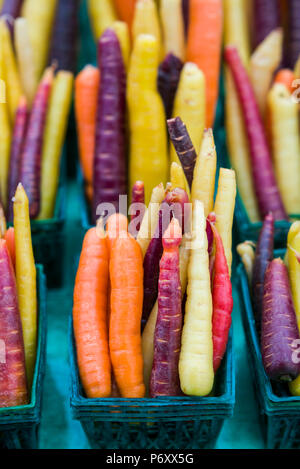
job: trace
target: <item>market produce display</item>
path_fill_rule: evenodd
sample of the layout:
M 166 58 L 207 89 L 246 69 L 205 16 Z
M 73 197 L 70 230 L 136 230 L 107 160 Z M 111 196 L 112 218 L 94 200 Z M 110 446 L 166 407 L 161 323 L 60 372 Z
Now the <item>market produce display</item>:
M 252 2 L 226 0 L 224 4 L 225 116 L 227 143 L 230 161 L 236 172 L 239 192 L 251 223 L 262 220 L 269 212 L 273 213 L 275 220 L 288 220 L 290 215 L 299 216 L 300 212 L 299 186 L 300 164 L 299 100 L 297 100 L 297 92 L 299 73 L 297 62 L 300 56 L 299 15 L 299 1 L 284 2 L 265 0 L 259 0 Z
M 36 271 L 32 248 L 29 209 L 29 202 L 23 186 L 19 183 L 15 194 L 13 207 L 14 215 L 14 227 L 7 229 L 3 211 L 1 217 L 2 225 L 0 247 L 1 292 L 0 297 L 0 339 L 5 348 L 5 360 L 0 361 L 0 407 L 13 407 L 29 403 L 36 358 L 37 338 L 37 304 Z

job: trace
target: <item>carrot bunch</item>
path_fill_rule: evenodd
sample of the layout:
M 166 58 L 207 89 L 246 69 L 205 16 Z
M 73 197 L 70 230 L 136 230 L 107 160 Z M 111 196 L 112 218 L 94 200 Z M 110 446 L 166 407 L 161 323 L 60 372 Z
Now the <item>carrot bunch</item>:
M 14 213 L 14 226 L 7 229 L 3 209 L 1 213 L 0 263 L 0 304 L 0 339 L 4 347 L 4 360 L 2 359 L 0 365 L 0 407 L 11 407 L 28 404 L 30 396 L 35 366 L 37 341 L 37 302 L 36 271 L 32 247 L 29 208 L 29 202 L 23 186 L 19 184 L 15 193 L 13 209 Z

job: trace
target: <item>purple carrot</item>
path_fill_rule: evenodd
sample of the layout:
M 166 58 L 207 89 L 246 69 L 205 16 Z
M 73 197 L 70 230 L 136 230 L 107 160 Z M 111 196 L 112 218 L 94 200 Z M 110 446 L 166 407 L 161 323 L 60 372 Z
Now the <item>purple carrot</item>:
M 253 310 L 257 331 L 260 334 L 261 329 L 261 324 L 264 290 L 264 281 L 266 269 L 273 258 L 274 240 L 274 219 L 271 213 L 265 217 L 256 248 L 253 268 L 251 290 Z
M 142 319 L 146 321 L 148 318 L 157 298 L 158 290 L 159 267 L 159 263 L 163 252 L 162 237 L 170 222 L 173 216 L 179 221 L 180 226 L 186 228 L 188 221 L 187 219 L 189 216 L 188 212 L 189 206 L 185 207 L 189 200 L 185 191 L 180 188 L 175 188 L 167 194 L 160 207 L 158 224 L 149 245 L 144 258 L 144 291 L 143 312 Z
M 286 41 L 284 58 L 285 66 L 293 69 L 300 54 L 300 0 L 290 0 L 288 4 L 288 14 L 287 36 Z
M 189 0 L 182 0 L 182 11 L 184 23 L 185 35 L 187 37 L 189 21 Z
M 182 166 L 190 188 L 192 185 L 194 169 L 197 157 L 197 154 L 190 138 L 189 134 L 185 125 L 182 121 L 180 117 L 176 117 L 168 120 L 167 123 L 170 137 Z
M 253 4 L 254 20 L 254 47 L 257 47 L 272 31 L 280 26 L 280 7 L 279 0 L 254 0 Z
M 130 224 L 128 229 L 131 234 L 136 237 L 140 229 L 141 222 L 136 223 L 133 221 L 137 218 L 142 221 L 145 211 L 145 204 L 144 183 L 141 181 L 136 181 L 132 189 L 132 193 L 131 204 L 133 211 L 131 215 L 131 219 Z
M 282 260 L 279 258 L 271 261 L 266 271 L 264 285 L 264 292 L 262 318 L 261 345 L 262 358 L 265 370 L 270 379 L 278 381 L 291 381 L 297 377 L 300 373 L 300 361 L 294 358 L 294 353 L 299 346 L 300 340 L 299 332 L 289 284 L 288 271 Z
M 179 263 L 179 247 L 181 240 L 181 229 L 177 220 L 173 219 L 163 237 L 163 246 L 164 250 L 160 263 L 158 297 L 158 312 L 154 336 L 154 351 L 153 362 L 150 381 L 150 397 L 167 396 L 177 396 L 182 395 L 179 378 L 178 366 L 181 343 L 182 315 L 180 274 Z
M 20 16 L 21 8 L 24 0 L 4 0 L 4 2 L 2 6 L 0 15 L 8 15 L 15 19 L 16 18 Z
M 93 203 L 94 208 L 93 213 L 94 222 L 101 214 L 101 209 L 97 206 L 102 203 L 110 203 L 114 205 L 118 213 L 119 209 L 119 196 L 127 193 L 126 168 L 125 139 L 126 89 L 126 77 L 120 45 L 117 37 L 115 33 L 112 29 L 107 29 L 99 39 L 98 59 L 101 76 L 100 88 L 98 98 L 98 106 L 96 128 L 96 134 L 93 183 L 94 188 Z
M 58 70 L 66 70 L 75 73 L 76 68 L 76 64 L 78 36 L 78 16 L 79 0 L 59 0 L 57 6 L 55 19 L 53 28 L 52 39 L 49 57 L 49 62 L 50 64 L 56 61 L 58 65 Z
M 225 59 L 231 70 L 237 90 L 243 114 L 249 145 L 255 190 L 261 215 L 263 218 L 270 212 L 272 212 L 275 220 L 288 220 L 288 219 L 276 181 L 269 148 L 266 137 L 263 123 L 248 74 L 241 61 L 236 47 L 228 45 L 225 49 Z
M 173 54 L 169 53 L 161 63 L 158 70 L 158 79 L 157 83 L 158 89 L 163 101 L 166 115 L 167 119 L 171 117 L 172 113 L 174 100 L 178 85 L 183 64 L 181 60 Z
M 11 145 L 10 160 L 9 174 L 8 181 L 8 221 L 13 223 L 13 198 L 19 181 L 19 177 L 20 165 L 25 138 L 29 114 L 26 98 L 22 96 L 20 100 L 20 103 L 17 109 L 15 119 L 13 136 Z
M 37 91 L 32 108 L 27 128 L 20 166 L 19 180 L 23 185 L 29 200 L 30 213 L 30 217 L 34 218 L 38 215 L 40 207 L 40 178 L 41 156 L 43 141 L 43 136 L 48 105 L 53 79 L 54 71 L 54 67 L 49 67 L 45 71 Z

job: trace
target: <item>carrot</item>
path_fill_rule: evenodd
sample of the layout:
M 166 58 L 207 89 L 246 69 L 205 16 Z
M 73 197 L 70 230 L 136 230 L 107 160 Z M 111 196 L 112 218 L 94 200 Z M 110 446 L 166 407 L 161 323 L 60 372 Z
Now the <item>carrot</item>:
M 236 248 L 239 255 L 246 271 L 248 278 L 249 285 L 251 285 L 252 281 L 253 272 L 253 268 L 255 256 L 255 252 L 252 243 L 248 241 L 245 241 L 245 242 L 238 244 Z
M 222 37 L 223 16 L 222 7 L 222 0 L 212 0 L 208 2 L 205 0 L 190 0 L 190 8 L 189 6 L 190 15 L 187 44 L 187 61 L 193 62 L 197 64 L 204 74 L 206 83 L 206 127 L 212 127 L 214 123 L 216 104 L 218 93 L 219 77 Z
M 275 29 L 280 26 L 280 9 L 278 0 L 255 0 L 252 7 L 254 12 L 254 46 L 256 47 Z
M 37 328 L 37 303 L 36 272 L 31 237 L 31 229 L 29 213 L 29 202 L 23 187 L 19 182 L 14 199 L 14 225 L 15 241 L 16 263 L 16 273 L 18 297 L 18 301 L 22 324 L 24 341 L 26 370 L 28 388 L 30 391 L 33 378 L 36 356 Z
M 129 30 L 131 30 L 133 20 L 136 1 L 137 0 L 127 0 L 125 3 L 124 0 L 114 0 L 114 3 L 116 11 L 120 19 L 128 24 Z
M 190 0 L 182 0 L 182 13 L 184 24 L 185 38 L 186 38 L 188 33 L 189 19 L 189 6 Z
M 73 321 L 79 371 L 81 380 L 87 397 L 94 398 L 109 397 L 111 393 L 111 365 L 109 353 L 107 321 L 107 302 L 109 271 L 109 258 L 107 241 L 103 231 L 98 227 L 94 227 L 87 232 L 84 239 L 78 268 L 75 281 L 73 307 Z
M 34 61 L 33 49 L 30 42 L 28 22 L 25 18 L 17 18 L 14 23 L 14 42 L 16 53 L 17 63 L 19 71 L 22 88 L 26 96 L 29 108 L 31 108 L 38 85 L 39 79 L 37 72 L 36 65 Z
M 8 221 L 11 222 L 13 221 L 13 197 L 15 193 L 19 179 L 19 172 L 21 161 L 22 154 L 26 133 L 28 121 L 29 113 L 26 97 L 22 96 L 20 100 L 18 108 L 16 112 L 14 128 L 10 154 L 9 176 L 8 179 Z
M 162 58 L 164 55 L 162 40 L 162 36 L 159 18 L 158 10 L 154 0 L 137 0 L 135 5 L 134 16 L 132 26 L 132 30 L 133 40 L 134 44 L 139 35 L 143 34 L 152 35 L 157 40 L 159 55 Z
M 0 202 L 0 238 L 4 238 L 7 230 L 7 226 L 6 219 L 2 204 Z
M 122 397 L 133 398 L 144 397 L 145 391 L 145 387 L 143 381 L 143 363 L 141 343 L 141 333 L 140 328 L 141 322 L 143 295 L 143 259 L 141 250 L 137 242 L 129 235 L 120 237 L 114 242 L 111 253 L 109 271 L 110 271 L 111 293 L 110 305 L 111 311 L 109 329 L 109 342 L 110 354 L 114 373 L 119 390 Z
M 256 194 L 262 218 L 269 212 L 273 212 L 274 216 L 276 220 L 286 220 L 287 216 L 283 204 L 276 182 L 269 149 L 264 130 L 263 124 L 248 75 L 240 60 L 238 52 L 235 47 L 227 46 L 225 49 L 225 59 L 229 66 L 233 76 L 238 93 L 243 113 L 250 150 L 252 166 L 252 171 Z
M 181 394 L 180 384 L 178 370 L 178 365 L 180 349 L 182 320 L 181 297 L 181 290 L 179 268 L 179 247 L 182 236 L 180 225 L 176 219 L 173 219 L 163 236 L 163 253 L 160 263 L 158 289 L 158 311 L 154 339 L 154 352 L 153 363 L 150 382 L 150 397 L 167 396 L 177 396 Z
M 164 48 L 165 54 L 172 53 L 176 56 L 183 61 L 185 60 L 185 45 L 184 22 L 182 13 L 181 8 L 181 0 L 160 0 L 160 15 L 162 24 Z
M 1 10 L 1 15 L 6 15 L 10 16 L 15 19 L 19 16 L 22 4 L 24 0 L 4 0 Z
M 202 202 L 195 200 L 193 207 L 193 237 L 191 243 L 191 251 L 188 269 L 188 277 L 187 298 L 181 342 L 181 348 L 179 362 L 179 373 L 181 389 L 187 395 L 205 396 L 211 392 L 214 380 L 213 361 L 212 322 L 212 300 L 210 282 L 208 247 L 206 232 L 206 219 L 204 213 L 204 207 Z
M 103 33 L 107 28 L 111 27 L 112 23 L 117 20 L 115 9 L 113 4 L 113 0 L 101 0 L 100 2 L 97 0 L 88 0 L 87 4 L 88 6 L 88 12 L 95 40 L 98 41 Z
M 7 248 L 9 252 L 11 258 L 12 264 L 15 270 L 16 265 L 16 261 L 15 244 L 15 238 L 14 229 L 13 227 L 9 227 L 4 236 L 4 238 L 6 242 Z
M 116 213 L 108 217 L 106 228 L 107 238 L 107 240 L 109 253 L 111 253 L 113 245 L 116 239 L 118 239 L 123 232 L 127 233 L 128 227 L 128 220 L 126 216 L 120 213 Z
M 212 323 L 213 345 L 213 361 L 214 373 L 218 370 L 226 350 L 228 340 L 228 336 L 231 325 L 231 315 L 233 307 L 232 288 L 228 266 L 221 237 L 213 223 L 211 225 L 213 232 L 216 248 L 214 263 L 214 272 L 212 289 L 213 309 Z
M 17 298 L 17 291 L 15 275 L 8 250 L 6 245 L 6 241 L 1 239 L 0 242 L 0 276 L 1 280 L 0 285 L 0 341 L 4 343 L 5 351 L 5 360 L 0 360 L 0 407 L 7 407 L 23 405 L 28 403 L 25 366 L 24 347 L 22 333 L 22 328 Z
M 292 69 L 284 68 L 278 71 L 275 76 L 274 80 L 274 84 L 279 83 L 285 86 L 287 90 L 291 93 L 293 92 L 293 82 L 295 79 L 295 75 Z
M 287 39 L 287 45 L 284 59 L 285 65 L 293 69 L 299 57 L 300 51 L 300 36 L 299 32 L 300 24 L 300 5 L 299 0 L 290 0 L 288 10 Z
M 60 164 L 63 146 L 67 130 L 68 120 L 71 105 L 73 88 L 73 76 L 72 72 L 61 70 L 55 75 L 47 110 L 47 114 L 44 131 L 41 161 L 41 181 L 40 190 L 41 194 L 39 219 L 49 219 L 53 217 L 56 199 L 57 190 L 59 179 Z
M 88 64 L 77 76 L 75 80 L 75 110 L 80 160 L 88 194 L 92 192 L 93 176 L 93 166 L 95 146 L 95 135 L 97 108 L 97 98 L 99 90 L 100 77 L 100 73 L 99 69 Z
M 187 184 L 184 172 L 182 166 L 178 164 L 174 161 L 171 165 L 170 172 L 170 176 L 172 188 L 173 189 L 177 187 L 178 188 L 186 189 Z
M 247 7 L 246 5 L 248 0 L 224 0 L 223 4 L 224 6 L 224 45 L 235 45 L 238 49 L 243 64 L 247 67 L 250 56 L 250 34 Z
M 180 75 L 183 65 L 182 61 L 177 57 L 170 52 L 160 64 L 159 66 L 157 84 L 158 90 L 162 98 L 165 108 L 165 112 L 167 119 L 171 117 L 173 109 L 174 101 L 180 77 Z
M 104 203 L 112 203 L 118 212 L 120 195 L 125 195 L 127 191 L 127 179 L 125 145 L 125 125 L 126 103 L 126 75 L 119 41 L 115 33 L 112 29 L 107 29 L 100 38 L 98 50 L 98 60 L 101 77 L 101 82 L 98 97 L 98 103 L 96 127 L 96 136 L 93 172 L 93 218 L 95 222 L 96 215 L 100 215 L 98 206 Z
M 135 238 L 140 230 L 141 222 L 145 213 L 145 206 L 144 183 L 141 181 L 136 181 L 132 189 L 132 193 L 130 211 L 129 213 L 131 216 L 129 231 Z
M 49 0 L 46 2 L 42 2 L 39 0 L 25 0 L 22 10 L 21 16 L 27 19 L 30 42 L 33 49 L 34 59 L 38 79 L 40 78 L 47 63 L 51 36 L 57 4 L 57 0 Z
M 6 210 L 7 204 L 7 188 L 9 168 L 10 151 L 11 143 L 11 129 L 9 120 L 8 107 L 5 102 L 0 102 L 0 126 L 1 130 L 0 135 L 0 151 L 1 155 L 0 162 L 0 199 L 3 206 Z
M 123 60 L 126 71 L 128 70 L 130 55 L 131 51 L 130 38 L 129 31 L 127 23 L 120 21 L 115 21 L 111 26 L 111 27 L 115 32 L 118 38 L 121 48 Z

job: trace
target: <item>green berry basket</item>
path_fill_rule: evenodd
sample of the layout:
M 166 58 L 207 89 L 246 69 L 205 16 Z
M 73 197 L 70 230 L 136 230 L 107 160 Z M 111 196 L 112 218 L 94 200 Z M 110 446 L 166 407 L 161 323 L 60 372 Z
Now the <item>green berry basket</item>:
M 257 403 L 260 413 L 261 426 L 267 449 L 291 449 L 300 448 L 300 397 L 296 397 L 291 395 L 288 390 L 288 386 L 284 384 L 271 382 L 265 372 L 263 365 L 258 336 L 256 330 L 249 289 L 247 275 L 242 264 L 240 264 L 237 270 L 237 281 L 241 312 L 247 340 L 248 348 L 250 353 L 249 362 L 251 369 Z M 276 250 L 273 254 L 277 257 L 283 257 L 285 250 Z
M 71 393 L 70 403 L 73 419 L 79 420 L 93 449 L 195 449 L 214 446 L 225 420 L 232 416 L 235 402 L 235 380 L 232 345 L 232 332 L 230 335 L 226 355 L 216 377 L 216 383 L 213 395 L 206 397 L 183 397 L 130 399 L 122 398 L 88 399 L 85 395 L 80 382 L 72 324 L 70 319 L 69 339 L 70 343 Z
M 46 281 L 42 266 L 37 264 L 38 313 L 38 331 L 37 352 L 35 369 L 32 387 L 30 403 L 27 405 L 7 408 L 0 408 L 0 449 L 27 449 L 31 448 L 36 449 L 38 445 L 38 432 L 41 415 L 41 411 L 43 384 L 45 372 L 46 352 L 46 332 L 47 328 L 46 307 Z

